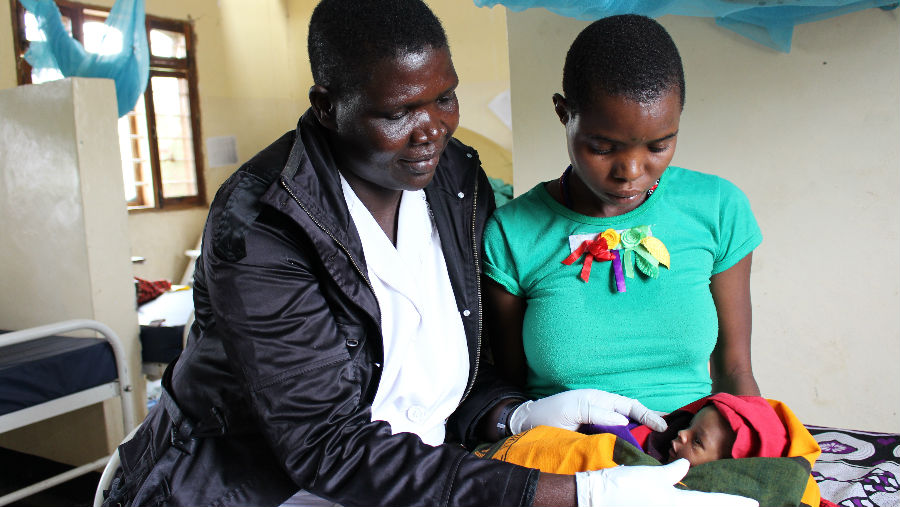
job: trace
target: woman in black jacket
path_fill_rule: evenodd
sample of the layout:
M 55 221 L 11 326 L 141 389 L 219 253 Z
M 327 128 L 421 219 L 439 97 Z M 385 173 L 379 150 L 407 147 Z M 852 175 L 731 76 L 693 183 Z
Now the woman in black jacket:
M 542 423 L 573 428 L 582 422 L 602 423 L 627 416 L 659 425 L 659 418 L 638 403 L 598 391 L 572 392 L 524 405 L 525 396 L 496 379 L 484 356 L 480 275 L 481 236 L 484 223 L 494 207 L 491 189 L 474 150 L 451 138 L 459 117 L 455 91 L 457 79 L 441 24 L 420 0 L 323 0 L 310 22 L 309 49 L 315 84 L 309 92 L 311 105 L 296 127 L 246 163 L 222 185 L 210 208 L 194 279 L 196 318 L 184 353 L 165 371 L 163 396 L 131 440 L 120 446 L 121 465 L 107 497 L 106 505 L 259 505 L 340 503 L 346 505 L 575 505 L 577 484 L 573 476 L 554 475 L 470 455 L 463 446 L 505 436 L 513 412 L 523 429 Z M 603 488 L 580 481 L 578 497 L 598 496 Z M 678 478 L 664 477 L 667 492 Z

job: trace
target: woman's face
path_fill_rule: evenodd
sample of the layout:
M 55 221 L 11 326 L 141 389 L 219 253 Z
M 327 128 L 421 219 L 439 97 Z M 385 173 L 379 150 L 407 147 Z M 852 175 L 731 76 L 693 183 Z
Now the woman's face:
M 675 151 L 681 111 L 680 93 L 676 87 L 650 103 L 636 102 L 621 96 L 600 94 L 574 114 L 570 113 L 564 98 L 558 95 L 554 96 L 557 114 L 566 128 L 568 150 L 574 173 L 587 191 L 582 194 L 586 197 L 578 207 L 580 212 L 597 216 L 617 216 L 635 209 L 646 199 L 647 193 L 669 165 Z
M 382 189 L 395 190 L 417 190 L 425 187 L 432 179 L 441 154 L 458 126 L 459 112 L 455 90 L 459 82 L 448 48 L 427 48 L 420 51 L 403 54 L 374 63 L 367 83 L 333 101 L 334 115 L 333 129 L 336 135 L 335 155 L 339 169 L 351 172 L 359 178 Z

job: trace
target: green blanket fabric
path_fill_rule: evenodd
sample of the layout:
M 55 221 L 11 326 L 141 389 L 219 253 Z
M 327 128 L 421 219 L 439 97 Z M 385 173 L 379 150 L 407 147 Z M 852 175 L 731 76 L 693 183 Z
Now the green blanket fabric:
M 728 493 L 755 499 L 762 506 L 799 506 L 811 471 L 808 461 L 799 457 L 793 458 L 748 458 L 719 460 L 692 467 L 682 481 L 684 488 L 702 491 Z M 634 446 L 617 437 L 613 452 L 613 460 L 624 465 L 660 465 L 661 463 Z

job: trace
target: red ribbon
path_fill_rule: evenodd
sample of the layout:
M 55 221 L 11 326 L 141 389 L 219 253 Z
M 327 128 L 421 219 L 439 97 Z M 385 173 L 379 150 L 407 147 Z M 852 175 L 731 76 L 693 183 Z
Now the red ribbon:
M 572 264 L 583 255 L 585 255 L 584 263 L 580 275 L 584 282 L 588 282 L 590 274 L 591 267 L 594 260 L 601 261 L 612 261 L 615 257 L 613 253 L 608 248 L 608 243 L 599 233 L 596 239 L 592 240 L 586 240 L 561 263 L 568 265 Z

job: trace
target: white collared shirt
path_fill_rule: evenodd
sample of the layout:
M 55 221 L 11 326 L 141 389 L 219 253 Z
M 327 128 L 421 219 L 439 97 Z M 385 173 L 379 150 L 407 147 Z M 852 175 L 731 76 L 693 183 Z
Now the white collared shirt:
M 437 230 L 433 223 L 423 191 L 403 192 L 400 205 L 396 248 L 341 175 L 344 197 L 361 239 L 370 280 L 380 307 L 384 354 L 383 372 L 372 407 L 372 419 L 389 422 L 393 433 L 408 432 L 416 434 L 427 444 L 435 446 L 444 442 L 446 420 L 459 404 L 467 384 L 469 369 L 468 349 L 461 317 L 455 300 Z M 301 490 L 283 503 L 281 507 L 341 507 L 305 490 Z
M 455 300 L 437 230 L 431 217 L 424 191 L 403 191 L 399 211 L 396 248 L 342 176 L 343 195 L 361 239 L 370 278 L 381 312 L 381 325 L 384 342 L 384 362 L 382 375 L 372 407 L 372 420 L 383 420 L 390 423 L 393 433 L 408 432 L 415 433 L 428 445 L 438 445 L 444 442 L 446 420 L 459 404 L 467 383 L 469 370 L 468 349 L 460 313 Z

